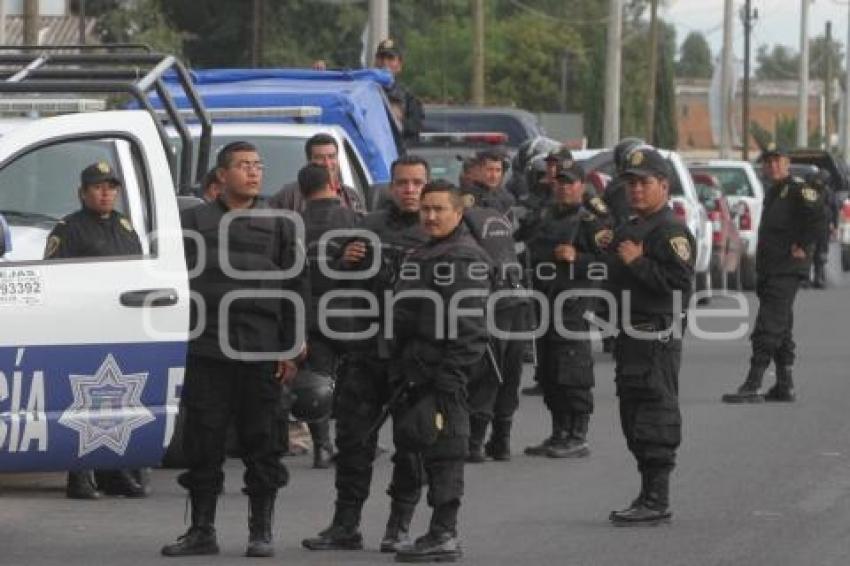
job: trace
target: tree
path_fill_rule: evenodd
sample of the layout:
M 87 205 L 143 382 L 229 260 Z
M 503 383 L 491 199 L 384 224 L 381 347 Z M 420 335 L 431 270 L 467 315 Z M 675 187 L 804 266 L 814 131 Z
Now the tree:
M 799 54 L 787 47 L 782 45 L 775 45 L 771 50 L 765 45 L 760 45 L 757 51 L 756 58 L 757 67 L 755 73 L 755 77 L 760 80 L 796 80 L 799 76 Z
M 96 31 L 103 43 L 142 43 L 150 45 L 155 50 L 178 55 L 182 55 L 182 37 L 179 31 L 166 20 L 157 0 L 138 0 L 134 2 L 122 2 L 118 0 L 86 0 L 85 6 L 87 17 L 97 17 Z M 70 13 L 79 14 L 79 0 L 70 2 Z
M 680 58 L 676 65 L 676 76 L 684 78 L 701 78 L 706 79 L 711 78 L 713 72 L 712 51 L 704 35 L 700 32 L 695 31 L 688 34 L 680 49 Z

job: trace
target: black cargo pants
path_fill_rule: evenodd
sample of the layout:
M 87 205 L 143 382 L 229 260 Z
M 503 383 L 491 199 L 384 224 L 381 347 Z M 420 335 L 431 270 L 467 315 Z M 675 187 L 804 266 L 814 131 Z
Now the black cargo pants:
M 793 321 L 793 306 L 800 282 L 800 278 L 797 274 L 760 276 L 757 281 L 756 293 L 759 300 L 759 306 L 754 328 L 751 334 L 752 350 L 751 366 L 756 367 L 767 367 L 773 359 L 777 366 L 792 366 L 795 360 L 795 344 L 792 337 Z

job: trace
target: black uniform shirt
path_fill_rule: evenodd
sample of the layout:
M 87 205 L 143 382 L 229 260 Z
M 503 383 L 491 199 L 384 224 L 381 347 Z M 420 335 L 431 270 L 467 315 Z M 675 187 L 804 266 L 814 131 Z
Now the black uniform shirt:
M 460 187 L 461 191 L 467 201 L 467 206 L 481 206 L 498 210 L 502 214 L 507 215 L 515 204 L 515 200 L 511 194 L 503 188 L 491 189 L 479 183 L 474 183 Z
M 800 272 L 808 273 L 812 255 L 812 247 L 825 228 L 825 217 L 823 195 L 800 179 L 789 177 L 772 185 L 768 190 L 765 196 L 759 229 L 757 252 L 757 270 L 762 274 L 792 274 Z M 791 247 L 794 243 L 807 251 L 807 259 L 799 260 L 791 257 Z
M 64 258 L 110 256 L 138 255 L 143 254 L 139 238 L 128 219 L 116 211 L 104 216 L 90 209 L 84 208 L 62 219 L 54 228 L 48 236 L 44 258 Z
M 654 318 L 654 315 L 679 315 L 674 310 L 674 295 L 677 291 L 682 293 L 682 309 L 686 308 L 689 300 L 694 273 L 696 247 L 694 238 L 686 226 L 677 220 L 669 207 L 665 206 L 660 210 L 646 218 L 634 217 L 615 231 L 614 239 L 608 249 L 609 276 L 615 289 L 619 294 L 619 307 L 622 313 L 625 307 L 624 294 L 629 291 L 631 319 L 634 323 Z M 627 265 L 617 255 L 618 244 L 627 240 L 643 243 L 643 255 Z

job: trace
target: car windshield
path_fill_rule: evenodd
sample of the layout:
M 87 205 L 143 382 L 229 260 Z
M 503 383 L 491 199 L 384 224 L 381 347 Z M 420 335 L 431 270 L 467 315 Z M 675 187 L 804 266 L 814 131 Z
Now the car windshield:
M 213 135 L 210 160 L 212 165 L 219 150 L 231 142 L 240 141 L 248 141 L 257 147 L 264 165 L 262 195 L 273 195 L 285 185 L 296 181 L 298 172 L 306 163 L 304 148 L 307 138 L 301 136 L 295 137 L 236 135 Z M 193 161 L 193 172 L 197 162 L 197 138 L 195 138 Z M 175 138 L 171 141 L 179 154 L 181 144 L 179 139 Z
M 725 196 L 738 197 L 751 197 L 755 196 L 753 188 L 744 169 L 736 167 L 713 167 L 691 167 L 690 172 L 698 174 L 706 174 L 714 176 L 720 183 Z

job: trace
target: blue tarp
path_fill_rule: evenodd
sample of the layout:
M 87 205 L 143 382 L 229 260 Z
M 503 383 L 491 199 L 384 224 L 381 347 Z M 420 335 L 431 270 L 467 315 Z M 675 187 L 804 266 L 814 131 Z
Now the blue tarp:
M 207 108 L 237 108 L 295 106 L 317 106 L 322 108 L 322 116 L 307 118 L 303 122 L 336 124 L 344 128 L 363 157 L 375 182 L 389 182 L 389 167 L 399 154 L 382 86 L 392 84 L 392 75 L 387 71 L 375 69 L 348 71 L 317 71 L 306 69 L 212 69 L 192 72 L 194 84 Z M 178 107 L 187 108 L 188 103 L 181 88 L 170 82 L 170 89 Z M 266 118 L 265 121 L 294 121 L 286 118 Z

